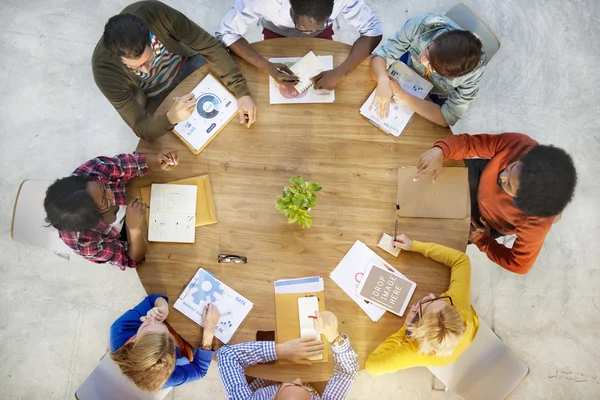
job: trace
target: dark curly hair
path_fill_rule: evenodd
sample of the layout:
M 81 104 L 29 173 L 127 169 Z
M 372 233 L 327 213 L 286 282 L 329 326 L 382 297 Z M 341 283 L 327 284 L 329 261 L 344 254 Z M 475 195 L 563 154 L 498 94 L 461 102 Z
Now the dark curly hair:
M 46 196 L 44 200 L 44 206 L 47 216 L 45 221 L 60 231 L 75 232 L 80 232 L 94 228 L 98 223 L 101 217 L 98 206 L 87 191 L 88 179 L 83 177 L 75 176 L 69 176 L 55 181 L 46 191 Z
M 148 25 L 140 18 L 134 15 L 128 14 L 120 14 L 110 18 L 106 24 L 104 30 L 103 41 L 108 51 L 117 56 L 132 59 L 138 59 L 150 44 L 150 31 Z
M 474 34 L 469 31 L 461 30 L 453 30 L 440 34 L 432 43 L 434 46 L 430 48 L 429 54 L 428 58 L 432 68 L 440 75 L 448 78 L 452 78 L 462 76 L 476 69 L 480 63 L 482 50 L 482 43 Z
M 334 0 L 290 0 L 290 3 L 293 13 L 296 17 L 303 16 L 307 17 L 314 22 L 321 22 L 327 20 L 331 15 L 333 10 Z
M 529 215 L 539 217 L 549 217 L 557 215 L 563 210 L 572 199 L 577 180 L 577 175 L 571 156 L 562 149 L 546 145 L 540 145 L 535 147 L 519 160 L 522 164 L 519 179 L 519 186 L 515 199 L 515 205 Z

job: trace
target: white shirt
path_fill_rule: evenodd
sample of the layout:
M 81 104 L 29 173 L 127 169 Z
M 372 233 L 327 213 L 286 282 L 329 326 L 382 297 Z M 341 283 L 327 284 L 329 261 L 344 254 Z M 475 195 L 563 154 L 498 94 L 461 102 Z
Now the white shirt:
M 114 222 L 110 225 L 116 228 L 119 233 L 122 229 L 124 224 L 126 213 L 127 206 L 125 205 L 120 205 L 118 210 L 116 214 L 116 218 Z
M 234 4 L 220 22 L 215 36 L 227 47 L 241 38 L 245 33 L 248 27 L 258 21 L 263 27 L 286 37 L 309 37 L 318 35 L 320 31 L 309 34 L 297 31 L 290 14 L 291 7 L 289 0 L 234 0 Z M 381 23 L 371 9 L 365 4 L 365 0 L 335 0 L 332 13 L 328 20 L 328 25 L 333 24 L 338 15 L 342 14 L 348 23 L 359 31 L 361 36 L 377 36 L 382 35 Z

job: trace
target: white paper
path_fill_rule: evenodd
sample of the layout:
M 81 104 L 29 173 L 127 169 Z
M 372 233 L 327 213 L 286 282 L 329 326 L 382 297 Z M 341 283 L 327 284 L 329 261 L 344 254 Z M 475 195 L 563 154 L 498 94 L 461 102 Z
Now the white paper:
M 388 269 L 401 276 L 407 279 L 405 276 L 380 257 L 361 241 L 357 240 L 335 269 L 330 274 L 331 279 L 349 296 L 357 303 L 374 322 L 377 322 L 386 311 L 372 303 L 369 303 L 356 295 L 356 291 L 368 266 L 372 263 Z
M 292 279 L 286 279 L 275 281 L 274 284 L 275 294 L 284 294 L 307 293 L 311 293 L 320 292 L 324 290 L 324 282 L 322 278 L 317 276 L 313 277 L 302 278 Z
M 406 126 L 414 113 L 412 109 L 401 102 L 391 104 L 388 117 L 383 119 L 378 116 L 376 109 L 370 110 L 372 104 L 375 96 L 375 91 L 373 91 L 367 100 L 360 108 L 360 113 L 385 132 L 398 138 Z M 394 62 L 388 70 L 388 74 L 397 80 L 402 88 L 408 93 L 421 99 L 424 99 L 434 86 L 431 83 L 422 77 L 405 64 L 401 62 Z
M 320 59 L 311 51 L 289 68 L 300 79 L 299 83 L 295 87 L 300 93 L 308 89 L 313 83 L 311 79 L 313 77 L 324 71 L 324 66 Z
M 223 127 L 238 110 L 236 98 L 219 82 L 211 75 L 209 74 L 200 82 L 192 92 L 195 96 L 197 100 L 196 106 L 191 116 L 186 120 L 178 123 L 174 128 L 191 147 L 198 151 Z
M 195 221 L 196 211 L 197 189 L 196 185 L 153 184 L 151 188 L 151 195 L 149 219 L 148 232 L 148 240 L 154 242 L 174 242 L 193 243 L 195 240 Z
M 210 273 L 204 269 L 200 268 L 175 303 L 174 308 L 181 312 L 193 321 L 203 327 L 202 314 L 207 303 L 211 303 L 215 305 L 221 315 L 215 330 L 215 336 L 224 343 L 228 343 L 253 308 L 253 303 L 217 279 Z
M 307 297 L 298 297 L 298 309 L 300 332 L 300 338 L 308 338 L 320 340 L 320 335 L 314 326 L 314 319 L 309 316 L 315 316 L 315 312 L 318 311 L 318 298 L 315 296 L 311 296 Z M 321 352 L 321 354 L 308 358 L 310 361 L 323 360 L 323 355 Z
M 334 102 L 335 98 L 335 91 L 323 90 L 316 90 L 313 86 L 301 93 L 294 87 L 290 88 L 279 84 L 271 77 L 269 77 L 270 104 L 328 103 Z M 293 57 L 289 58 L 272 58 L 268 61 L 275 63 L 281 63 L 285 64 L 293 70 L 294 64 L 300 60 L 300 57 Z M 317 56 L 321 63 L 324 71 L 333 69 L 333 56 L 330 55 L 326 56 Z M 311 76 L 311 77 L 318 74 L 318 73 Z

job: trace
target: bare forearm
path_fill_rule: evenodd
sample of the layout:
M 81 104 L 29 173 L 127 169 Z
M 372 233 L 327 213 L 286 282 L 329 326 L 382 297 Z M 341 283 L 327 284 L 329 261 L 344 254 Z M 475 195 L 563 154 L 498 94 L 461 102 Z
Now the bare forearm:
M 371 73 L 374 79 L 378 82 L 383 79 L 389 79 L 387 74 L 386 63 L 384 59 L 378 56 L 374 56 L 370 62 L 370 67 Z
M 159 171 L 161 168 L 159 156 L 161 155 L 157 154 L 146 154 L 146 163 L 149 169 L 154 172 L 155 171 Z
M 166 307 L 168 310 L 168 304 L 166 300 L 162 297 L 157 297 L 154 303 L 154 307 Z
M 441 107 L 435 103 L 425 100 L 420 99 L 417 97 L 407 94 L 403 96 L 401 101 L 408 105 L 410 108 L 423 117 L 435 123 L 440 126 L 447 127 L 448 125 L 441 111 Z
M 207 329 L 205 328 L 203 332 L 202 342 L 201 344 L 202 348 L 211 348 L 212 346 L 213 341 L 214 337 L 214 329 Z
M 229 47 L 234 53 L 240 57 L 260 70 L 266 72 L 270 64 L 270 62 L 255 51 L 249 43 L 245 38 L 240 38 Z
M 144 260 L 147 248 L 147 243 L 145 238 L 141 229 L 137 228 L 131 229 L 128 226 L 127 230 L 127 234 L 129 247 L 128 252 L 129 257 L 135 261 L 140 261 Z
M 341 65 L 336 68 L 345 76 L 358 66 L 364 59 L 368 57 L 377 46 L 381 40 L 382 36 L 369 37 L 367 36 L 362 36 L 357 39 L 353 45 L 350 53 L 346 60 Z

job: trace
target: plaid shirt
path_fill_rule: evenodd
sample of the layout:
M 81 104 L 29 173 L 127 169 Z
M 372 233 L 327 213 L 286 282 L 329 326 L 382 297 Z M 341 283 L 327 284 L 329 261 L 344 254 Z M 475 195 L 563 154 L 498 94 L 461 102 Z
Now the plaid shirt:
M 120 239 L 120 232 L 102 218 L 94 229 L 80 232 L 72 232 L 60 231 L 59 236 L 74 252 L 95 263 L 109 263 L 119 266 L 122 271 L 128 267 L 133 268 L 142 263 L 131 259 L 128 254 L 128 242 Z M 78 176 L 101 182 L 114 193 L 116 205 L 127 205 L 126 190 L 126 183 L 131 178 L 145 175 L 151 172 L 146 163 L 146 154 L 133 153 L 135 154 L 123 154 L 112 157 L 97 157 L 87 162 L 76 169 L 72 175 Z
M 225 393 L 229 400 L 268 400 L 273 399 L 281 383 L 256 378 L 251 384 L 247 383 L 244 372 L 246 367 L 259 363 L 266 363 L 277 359 L 275 348 L 275 342 L 269 341 L 260 341 L 222 347 L 217 354 L 218 367 Z M 322 397 L 311 393 L 311 400 L 342 400 L 346 398 L 350 390 L 353 381 L 359 368 L 358 356 L 352 349 L 348 339 L 340 345 L 332 344 L 332 349 L 334 357 L 334 372 L 325 389 Z

